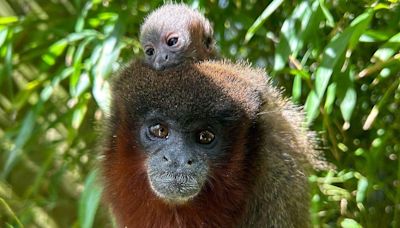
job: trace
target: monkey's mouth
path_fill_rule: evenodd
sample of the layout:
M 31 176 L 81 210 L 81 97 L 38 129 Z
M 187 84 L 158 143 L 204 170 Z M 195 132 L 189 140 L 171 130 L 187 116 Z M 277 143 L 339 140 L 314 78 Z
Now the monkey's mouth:
M 192 174 L 176 173 L 154 173 L 149 176 L 149 181 L 152 189 L 157 196 L 164 200 L 168 202 L 177 203 L 184 203 L 196 196 L 202 188 L 204 181 L 197 175 Z

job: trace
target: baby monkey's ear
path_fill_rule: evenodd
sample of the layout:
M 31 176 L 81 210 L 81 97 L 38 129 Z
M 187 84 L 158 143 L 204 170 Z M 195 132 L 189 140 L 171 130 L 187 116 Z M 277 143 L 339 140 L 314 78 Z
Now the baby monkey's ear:
M 215 43 L 213 38 L 211 37 L 206 37 L 204 40 L 204 44 L 207 50 L 211 51 Z

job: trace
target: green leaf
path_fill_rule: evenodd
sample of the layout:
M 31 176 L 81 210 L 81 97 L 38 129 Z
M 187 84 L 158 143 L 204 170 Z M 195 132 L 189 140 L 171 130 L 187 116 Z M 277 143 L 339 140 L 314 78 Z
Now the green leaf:
M 3 45 L 7 38 L 8 33 L 8 29 L 6 26 L 5 28 L 1 28 L 0 31 L 0 47 L 3 47 Z
M 324 51 L 320 67 L 316 70 L 315 77 L 316 78 L 315 85 L 316 93 L 321 99 L 324 94 L 334 68 L 345 51 L 347 46 L 355 45 L 358 40 L 359 36 L 361 36 L 361 30 L 364 30 L 366 25 L 369 23 L 372 16 L 371 10 L 359 16 L 352 22 L 350 27 L 346 29 L 343 33 L 333 38 L 331 42 L 327 46 Z
M 312 122 L 318 115 L 319 99 L 314 90 L 312 90 L 308 95 L 307 99 L 304 106 L 307 116 L 306 114 L 306 119 L 307 125 L 310 125 Z
M 310 122 L 318 116 L 318 109 L 320 102 L 321 102 L 332 75 L 336 66 L 340 59 L 344 54 L 347 47 L 351 49 L 355 47 L 363 31 L 369 24 L 373 15 L 373 11 L 367 10 L 368 11 L 359 16 L 351 23 L 350 27 L 346 28 L 344 32 L 334 37 L 330 42 L 325 49 L 322 57 L 321 64 L 317 69 L 315 73 L 315 95 L 308 94 L 311 96 L 318 96 L 312 98 L 314 105 L 309 107 L 310 108 L 309 113 L 307 111 L 307 121 Z
M 294 102 L 298 102 L 300 100 L 302 87 L 301 75 L 296 75 L 294 79 L 292 93 L 292 99 Z
M 77 84 L 75 91 L 75 96 L 79 97 L 84 92 L 89 88 L 91 84 L 90 82 L 90 78 L 87 72 L 83 72 L 80 76 L 78 81 Z
M 20 227 L 24 227 L 18 218 L 15 213 L 12 209 L 10 205 L 8 204 L 7 203 L 1 196 L 0 199 L 0 208 L 2 208 L 2 211 L 10 215 L 14 221 L 15 221 L 19 228 Z M 11 224 L 10 227 L 12 227 Z
M 316 31 L 318 30 L 318 25 L 321 20 L 321 13 L 318 9 L 318 2 L 314 2 L 311 6 L 308 1 L 304 1 L 299 4 L 294 10 L 290 17 L 286 19 L 282 26 L 280 34 L 280 40 L 277 46 L 274 59 L 274 71 L 278 71 L 283 69 L 288 60 L 289 55 L 296 56 L 298 51 L 302 48 L 308 37 Z
M 92 8 L 93 4 L 93 2 L 91 1 L 87 1 L 80 14 L 77 20 L 75 27 L 75 32 L 81 32 L 83 30 L 86 17 L 87 17 L 88 11 Z
M 2 17 L 4 16 L 0 17 L 0 25 L 5 25 L 17 22 L 18 21 L 18 17 L 11 16 L 7 17 Z
M 346 122 L 349 122 L 353 111 L 356 104 L 357 96 L 355 89 L 352 87 L 348 87 L 344 98 L 340 105 L 340 109 L 343 117 Z
M 72 122 L 71 126 L 75 129 L 78 129 L 80 126 L 84 118 L 87 111 L 87 105 L 91 97 L 89 93 L 87 93 L 83 95 L 81 100 L 75 109 L 74 109 L 72 117 Z
M 362 226 L 354 220 L 352 219 L 346 218 L 341 222 L 341 226 L 344 228 L 362 228 Z
M 362 203 L 364 201 L 366 192 L 368 185 L 368 180 L 364 177 L 363 177 L 359 179 L 357 187 L 356 200 L 357 203 Z
M 114 33 L 106 39 L 103 44 L 101 53 L 100 57 L 96 66 L 95 73 L 96 77 L 106 78 L 109 74 L 111 71 L 111 67 L 114 62 L 113 61 L 116 56 L 112 54 L 115 51 L 120 51 L 118 50 L 117 49 L 117 45 L 118 39 L 117 34 Z
M 330 114 L 332 112 L 334 103 L 336 96 L 336 83 L 332 83 L 328 86 L 326 99 L 325 103 L 324 108 L 327 114 Z
M 333 17 L 329 11 L 326 5 L 324 0 L 319 0 L 319 4 L 324 15 L 327 21 L 327 25 L 334 28 L 335 24 Z
M 55 43 L 49 47 L 49 52 L 54 55 L 57 56 L 61 55 L 67 46 L 68 43 L 67 40 L 63 39 L 61 40 L 60 40 Z
M 82 193 L 79 202 L 79 224 L 81 228 L 89 228 L 93 227 L 93 224 L 97 209 L 101 198 L 102 188 L 98 185 L 97 180 L 98 172 L 99 171 L 95 170 L 90 173 L 86 179 L 83 192 Z
M 66 39 L 63 39 L 58 41 L 49 47 L 48 53 L 44 54 L 42 58 L 44 62 L 51 66 L 55 64 L 56 62 L 56 58 L 62 54 L 66 47 L 67 47 L 68 43 Z
M 69 67 L 70 68 L 64 68 L 61 73 L 57 74 L 48 85 L 46 85 L 44 89 L 41 91 L 40 96 L 40 100 L 43 102 L 47 101 L 49 99 L 53 92 L 55 87 L 58 86 L 61 81 L 71 75 L 73 71 L 73 68 Z
M 5 178 L 13 168 L 17 160 L 20 156 L 23 148 L 28 140 L 33 136 L 32 132 L 34 131 L 35 123 L 38 115 L 42 112 L 44 104 L 50 97 L 55 87 L 59 84 L 61 80 L 68 76 L 71 72 L 72 68 L 65 68 L 61 73 L 54 77 L 50 84 L 45 87 L 42 91 L 40 95 L 40 99 L 38 103 L 34 107 L 25 117 L 20 128 L 19 132 L 12 149 L 9 153 L 3 170 L 2 177 Z
M 350 71 L 347 71 L 343 74 L 339 75 L 337 82 L 339 86 L 339 96 L 341 100 L 340 107 L 341 112 L 344 120 L 348 123 L 350 122 L 350 119 L 356 104 L 357 99 L 357 95 L 356 91 L 354 87 L 354 76 L 355 74 L 353 70 L 348 70 Z
M 353 20 L 351 24 L 349 29 L 353 28 L 352 33 L 348 47 L 350 50 L 354 50 L 359 42 L 360 37 L 365 31 L 368 27 L 375 12 L 371 9 L 367 9 L 367 11 L 359 16 Z
M 25 117 L 21 125 L 18 135 L 12 148 L 9 152 L 5 163 L 1 177 L 6 178 L 14 166 L 17 160 L 20 156 L 22 152 L 23 147 L 32 135 L 35 126 L 36 118 L 43 105 L 41 103 L 37 104 L 33 110 L 29 111 L 27 115 Z
M 386 31 L 372 30 L 367 30 L 366 32 L 362 34 L 360 38 L 360 42 L 378 42 L 385 41 L 390 38 L 391 34 L 390 33 Z
M 70 94 L 74 97 L 78 96 L 77 89 L 78 83 L 81 77 L 83 65 L 82 60 L 84 52 L 86 47 L 93 39 L 93 37 L 89 37 L 89 38 L 80 43 L 78 47 L 75 52 L 73 59 L 73 67 L 74 71 L 70 78 Z
M 285 1 L 282 0 L 273 0 L 265 9 L 263 12 L 256 20 L 253 24 L 248 30 L 245 36 L 245 43 L 246 43 L 251 40 L 251 39 L 257 31 L 271 14 Z
M 289 18 L 285 20 L 282 26 L 280 34 L 280 41 L 277 46 L 275 55 L 274 64 L 274 71 L 278 71 L 284 68 L 285 65 L 288 60 L 289 55 L 301 48 L 303 43 L 300 39 L 298 30 L 297 26 L 300 18 L 304 18 L 305 21 L 309 21 L 306 19 L 309 18 L 310 12 L 310 6 L 308 2 L 304 1 L 299 4 L 293 11 Z
M 400 32 L 393 36 L 383 45 L 374 53 L 372 59 L 376 59 L 380 61 L 386 61 L 396 53 L 400 48 Z
M 93 95 L 97 103 L 101 109 L 104 113 L 109 114 L 110 103 L 111 97 L 110 90 L 110 86 L 109 82 L 105 81 L 101 78 L 99 77 L 95 77 L 95 79 L 92 92 L 93 92 Z
M 105 39 L 101 49 L 100 53 L 97 53 L 98 49 L 96 49 L 96 52 L 92 55 L 90 60 L 91 62 L 96 61 L 95 66 L 91 72 L 91 76 L 94 82 L 93 87 L 93 95 L 97 103 L 102 110 L 106 113 L 108 113 L 110 98 L 110 92 L 109 83 L 106 81 L 104 81 L 110 74 L 112 70 L 112 66 L 116 61 L 118 57 L 123 44 L 117 42 L 120 40 L 121 32 L 121 24 L 117 22 L 115 25 L 110 27 L 110 36 Z

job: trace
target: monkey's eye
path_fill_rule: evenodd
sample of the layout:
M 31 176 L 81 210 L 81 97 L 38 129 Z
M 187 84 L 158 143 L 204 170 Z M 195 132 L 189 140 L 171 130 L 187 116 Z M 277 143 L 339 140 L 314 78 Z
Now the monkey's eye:
M 145 50 L 146 55 L 151 56 L 154 54 L 154 48 L 149 48 Z
M 149 131 L 152 136 L 159 138 L 168 138 L 168 130 L 167 126 L 166 126 L 162 124 L 156 124 L 149 127 Z
M 174 46 L 178 41 L 178 37 L 171 37 L 173 38 L 169 38 L 167 41 L 167 45 L 170 46 Z
M 198 143 L 203 144 L 208 144 L 212 143 L 215 138 L 215 137 L 214 133 L 208 130 L 204 130 L 200 131 L 197 135 L 197 139 Z

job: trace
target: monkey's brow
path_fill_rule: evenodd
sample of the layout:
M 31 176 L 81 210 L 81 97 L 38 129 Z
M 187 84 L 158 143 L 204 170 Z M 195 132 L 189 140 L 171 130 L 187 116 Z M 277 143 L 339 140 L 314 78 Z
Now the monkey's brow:
M 205 128 L 208 126 L 228 126 L 235 123 L 240 119 L 238 116 L 232 115 L 223 115 L 220 113 L 215 115 L 199 118 L 201 117 L 195 118 L 185 118 L 177 121 L 183 125 L 184 130 L 190 131 L 194 127 L 201 127 Z

